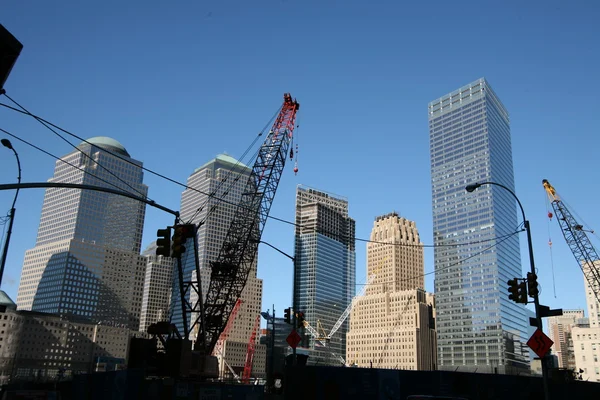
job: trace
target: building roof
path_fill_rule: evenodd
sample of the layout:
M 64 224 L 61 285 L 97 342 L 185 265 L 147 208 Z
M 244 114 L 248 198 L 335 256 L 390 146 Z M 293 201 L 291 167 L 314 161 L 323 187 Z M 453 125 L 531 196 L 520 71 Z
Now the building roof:
M 125 156 L 130 157 L 130 155 L 122 144 L 116 140 L 109 137 L 102 136 L 99 136 L 88 139 L 82 143 L 77 147 L 80 147 L 86 144 L 91 144 L 96 146 Z
M 17 306 L 4 291 L 0 290 L 0 306 L 7 306 L 5 307 L 11 309 L 15 309 L 18 307 Z
M 216 156 L 216 158 L 206 163 L 200 167 L 195 169 L 194 172 L 195 173 L 203 169 L 209 165 L 216 162 L 220 162 L 224 163 L 229 164 L 233 167 L 237 166 L 238 168 L 242 169 L 246 169 L 250 170 L 250 167 L 232 157 L 225 153 L 223 153 Z

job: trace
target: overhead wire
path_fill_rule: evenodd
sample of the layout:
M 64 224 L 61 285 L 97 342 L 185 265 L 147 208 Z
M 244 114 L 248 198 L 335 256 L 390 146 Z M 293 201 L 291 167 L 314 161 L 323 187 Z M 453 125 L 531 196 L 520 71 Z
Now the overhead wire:
M 46 122 L 35 116 L 28 110 L 23 106 L 11 97 L 4 91 L 4 96 L 8 98 L 12 102 L 24 111 L 28 115 L 32 117 L 45 127 L 82 154 L 99 167 L 105 170 L 109 174 L 147 200 L 151 200 L 144 192 L 136 188 L 118 176 L 110 170 L 95 160 L 89 155 L 77 146 L 72 143 L 47 124 Z M 111 152 L 110 155 L 115 155 L 115 153 Z M 86 141 L 87 144 L 94 145 L 90 143 Z M 123 190 L 122 187 L 118 189 Z
M 88 171 L 84 170 L 84 169 L 73 164 L 45 150 L 17 136 L 4 129 L 0 128 L 0 131 L 23 143 L 28 145 L 43 153 L 56 159 L 57 160 L 62 162 L 85 173 L 87 173 L 93 176 L 100 181 L 101 181 L 116 188 L 117 189 L 121 190 L 123 189 L 113 183 L 95 175 Z
M 419 244 L 397 243 L 389 243 L 354 237 L 352 238 L 346 235 L 324 230 L 313 229 L 311 233 L 316 233 L 329 235 L 344 240 L 353 240 L 366 243 L 374 243 L 404 247 L 421 247 L 425 248 L 446 247 L 459 247 L 488 242 L 498 238 L 494 238 L 464 243 L 444 244 Z M 207 193 L 201 190 L 178 181 L 165 175 L 135 163 L 128 159 L 114 153 L 114 156 L 143 170 L 151 174 L 187 189 L 191 190 L 230 205 L 237 207 L 239 204 L 233 202 L 219 197 L 212 193 Z M 85 143 L 93 144 L 79 136 L 39 116 L 23 111 L 4 103 L 0 103 L 0 106 L 10 109 L 19 113 L 27 115 L 37 120 L 42 121 L 51 126 Z M 2 131 L 26 144 L 54 158 L 61 160 L 60 158 L 23 139 L 4 130 Z M 268 218 L 294 227 L 306 229 L 302 225 L 295 222 L 286 220 L 269 214 Z

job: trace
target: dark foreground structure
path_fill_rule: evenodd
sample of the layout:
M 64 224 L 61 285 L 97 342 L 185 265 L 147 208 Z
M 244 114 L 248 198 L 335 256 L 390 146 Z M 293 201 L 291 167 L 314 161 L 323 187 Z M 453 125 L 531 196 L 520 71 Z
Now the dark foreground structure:
M 60 393 L 60 400 L 76 399 L 81 400 L 179 400 L 196 399 L 206 400 L 245 399 L 260 400 L 264 399 L 341 400 L 387 400 L 428 399 L 432 396 L 441 396 L 446 400 L 460 399 L 477 400 L 532 400 L 543 399 L 542 378 L 536 377 L 462 373 L 441 371 L 407 371 L 330 367 L 305 367 L 299 366 L 286 369 L 280 394 L 265 394 L 263 385 L 249 385 L 217 383 L 203 383 L 167 378 L 155 379 L 145 378 L 142 370 L 128 370 L 75 376 L 72 381 L 55 383 L 12 385 L 5 387 L 3 391 L 21 389 L 38 389 L 55 390 Z M 565 381 L 564 377 L 555 375 L 550 383 L 550 400 L 575 399 L 600 399 L 600 384 L 580 381 Z M 54 399 L 58 397 L 13 397 L 7 398 Z

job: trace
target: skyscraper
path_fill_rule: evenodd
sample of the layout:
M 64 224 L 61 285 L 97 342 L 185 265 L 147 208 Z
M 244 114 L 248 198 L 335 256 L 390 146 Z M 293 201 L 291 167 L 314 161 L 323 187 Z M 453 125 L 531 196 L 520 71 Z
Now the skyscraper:
M 40 223 L 35 247 L 26 252 L 17 299 L 19 309 L 83 316 L 106 324 L 125 325 L 138 330 L 145 264 L 145 260 L 139 255 L 146 204 L 129 198 L 97 191 L 59 188 L 48 188 L 45 194 Z M 77 149 L 58 160 L 50 182 L 85 184 L 119 189 L 143 197 L 147 195 L 147 186 L 143 184 L 142 162 L 132 159 L 124 147 L 114 139 L 103 137 L 94 137 L 80 144 Z
M 573 327 L 577 326 L 579 321 L 584 319 L 584 310 L 563 310 L 563 315 L 559 316 L 547 317 L 548 329 L 548 335 L 554 343 L 553 348 L 553 353 L 557 356 L 559 368 L 575 369 L 575 357 L 571 332 Z
M 524 307 L 509 300 L 507 292 L 507 279 L 522 276 L 518 231 L 519 223 L 515 201 L 510 192 L 498 186 L 484 185 L 471 194 L 465 191 L 465 185 L 477 182 L 492 181 L 503 185 L 514 191 L 514 181 L 509 116 L 507 111 L 486 80 L 482 78 L 429 103 L 430 150 L 433 214 L 436 310 L 437 314 L 438 360 L 440 369 L 491 371 L 510 374 L 527 365 L 525 348 L 527 325 Z
M 197 232 L 198 254 L 202 284 L 202 293 L 205 298 L 210 280 L 210 263 L 216 260 L 251 172 L 249 167 L 228 155 L 220 154 L 214 159 L 196 169 L 188 179 L 187 183 L 188 187 L 182 194 L 180 215 L 183 221 L 200 225 Z M 228 339 L 223 346 L 223 357 L 239 375 L 243 369 L 246 357 L 247 344 L 256 320 L 260 316 L 262 297 L 262 280 L 257 278 L 257 258 L 256 258 L 241 296 L 242 304 L 234 320 Z M 174 274 L 174 282 L 171 298 L 171 310 L 172 320 L 178 327 L 179 331 L 183 332 L 180 294 L 177 274 Z M 195 279 L 194 253 L 191 240 L 182 258 L 184 279 L 191 280 Z M 264 348 L 257 345 L 253 371 L 264 372 Z M 227 373 L 224 363 L 220 363 L 221 373 Z M 207 194 L 213 194 L 210 198 Z
M 436 370 L 436 335 L 434 327 L 434 310 L 433 298 L 424 291 L 424 260 L 423 249 L 415 223 L 394 213 L 376 217 L 367 248 L 367 276 L 375 276 L 363 296 L 355 298 L 350 317 L 350 327 L 347 337 L 346 359 L 349 364 L 361 367 L 368 367 L 419 370 Z
M 140 325 L 139 330 L 145 332 L 151 324 L 161 321 L 168 321 L 169 315 L 173 272 L 175 259 L 169 257 L 157 256 L 156 251 L 157 247 L 156 242 L 152 242 L 142 254 L 146 260 L 146 267 L 141 308 Z
M 342 197 L 299 185 L 296 194 L 296 220 L 295 243 L 296 271 L 296 295 L 298 311 L 304 312 L 307 321 L 316 328 L 319 323 L 328 334 L 354 296 L 355 292 L 355 222 L 348 214 L 348 201 Z M 339 365 L 346 352 L 346 336 L 348 325 L 347 319 L 337 333 L 332 337 L 327 350 L 315 346 L 315 341 L 305 335 L 302 346 L 311 348 L 309 363 L 323 365 Z

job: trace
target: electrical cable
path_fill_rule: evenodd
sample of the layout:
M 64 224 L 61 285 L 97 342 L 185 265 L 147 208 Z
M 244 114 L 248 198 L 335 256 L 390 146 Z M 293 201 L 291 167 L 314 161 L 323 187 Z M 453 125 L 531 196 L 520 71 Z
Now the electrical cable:
M 106 180 L 95 175 L 90 172 L 67 161 L 31 143 L 9 132 L 4 129 L 0 128 L 0 131 L 23 143 L 28 145 L 42 152 L 47 155 L 51 156 L 53 158 L 92 176 L 100 181 L 112 186 L 119 190 L 124 190 L 113 183 Z
M 45 122 L 38 118 L 32 114 L 23 106 L 13 99 L 5 92 L 3 94 L 11 101 L 20 108 L 28 115 L 32 117 L 45 127 L 82 154 L 99 167 L 103 169 L 122 183 L 139 194 L 142 197 L 146 199 L 151 201 L 147 194 L 134 187 L 121 178 L 104 166 L 99 163 L 77 146 L 73 144 L 53 129 Z M 116 153 L 110 152 L 111 156 Z M 91 145 L 93 145 L 88 142 L 85 142 Z M 118 189 L 123 190 L 122 187 Z
M 392 283 L 397 282 L 403 282 L 412 280 L 430 275 L 436 272 L 441 269 L 445 269 L 453 267 L 458 265 L 472 258 L 479 256 L 492 248 L 497 246 L 507 240 L 511 237 L 521 232 L 522 231 L 516 231 L 512 233 L 504 236 L 500 241 L 489 246 L 479 252 L 465 258 L 455 263 L 449 265 L 436 268 L 432 271 L 411 277 L 398 280 L 394 281 L 381 282 L 377 283 L 361 283 L 355 284 L 356 286 L 369 285 L 379 285 Z M 497 240 L 501 238 L 495 238 L 491 240 Z
M 185 188 L 215 199 L 219 201 L 236 207 L 239 205 L 231 201 L 217 197 L 215 194 L 210 194 L 196 188 L 192 187 L 161 174 L 146 167 L 140 166 L 124 158 L 117 154 L 113 154 L 117 157 L 158 177 Z M 368 243 L 375 243 L 405 247 L 422 247 L 426 248 L 443 247 L 454 247 L 467 246 L 480 243 L 484 243 L 492 240 L 496 240 L 497 238 L 488 239 L 480 241 L 452 244 L 414 244 L 388 243 L 368 240 L 370 239 L 354 238 L 353 240 Z M 44 122 L 63 132 L 84 142 L 89 143 L 84 139 L 38 116 L 24 112 L 7 104 L 0 103 L 0 105 L 22 114 L 27 115 Z M 342 240 L 350 240 L 348 236 L 322 230 L 318 231 L 314 228 L 311 233 L 315 233 L 326 234 Z M 270 215 L 267 218 L 286 224 L 299 228 L 303 227 L 300 224 Z M 14 135 L 9 135 L 21 141 L 54 158 L 61 159 L 54 155 Z

